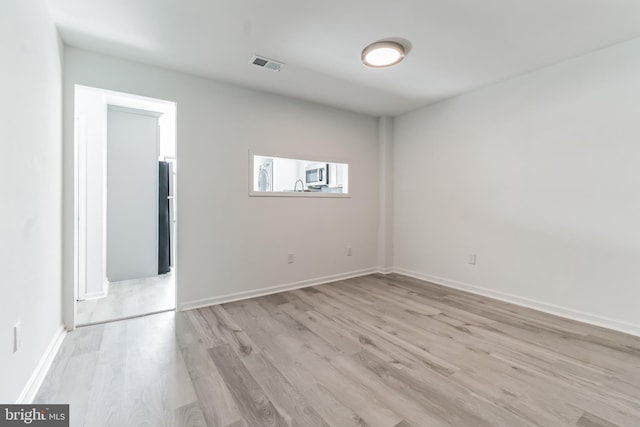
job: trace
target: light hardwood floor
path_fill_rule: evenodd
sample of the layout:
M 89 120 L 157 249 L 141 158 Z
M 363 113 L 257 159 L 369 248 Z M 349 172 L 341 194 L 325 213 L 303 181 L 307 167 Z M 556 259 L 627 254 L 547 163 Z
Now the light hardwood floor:
M 640 338 L 595 327 L 397 275 L 374 275 L 294 291 L 180 313 L 169 313 L 79 329 L 68 336 L 36 400 L 43 403 L 71 403 L 72 426 L 367 426 L 393 427 L 422 426 L 576 426 L 583 427 L 640 426 Z
M 77 301 L 77 322 L 78 326 L 115 320 L 175 309 L 175 285 L 174 272 L 163 275 L 152 277 L 128 280 L 110 283 L 107 296 L 102 298 L 81 301 Z

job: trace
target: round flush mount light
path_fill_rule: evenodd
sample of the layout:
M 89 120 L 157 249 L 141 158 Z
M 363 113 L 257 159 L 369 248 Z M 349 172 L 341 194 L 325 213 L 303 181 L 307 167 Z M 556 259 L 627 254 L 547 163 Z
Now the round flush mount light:
M 380 68 L 394 65 L 402 61 L 405 56 L 405 49 L 403 45 L 399 43 L 391 41 L 379 41 L 369 45 L 362 51 L 361 58 L 363 63 L 368 66 Z

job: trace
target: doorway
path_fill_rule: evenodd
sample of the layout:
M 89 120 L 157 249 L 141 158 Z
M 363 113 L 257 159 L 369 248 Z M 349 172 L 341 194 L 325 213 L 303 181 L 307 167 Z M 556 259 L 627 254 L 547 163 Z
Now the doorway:
M 77 220 L 75 224 L 75 296 L 76 326 L 83 326 L 174 310 L 176 306 L 177 234 L 176 209 L 177 205 L 176 106 L 174 102 L 84 86 L 75 85 L 74 131 L 75 149 L 75 207 Z

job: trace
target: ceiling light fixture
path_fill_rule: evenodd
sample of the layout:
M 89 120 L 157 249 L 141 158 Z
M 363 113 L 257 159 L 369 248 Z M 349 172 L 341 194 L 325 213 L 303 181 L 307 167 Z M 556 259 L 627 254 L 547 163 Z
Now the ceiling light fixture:
M 361 58 L 363 63 L 368 66 L 380 68 L 394 65 L 402 61 L 405 56 L 405 47 L 399 43 L 390 41 L 379 41 L 369 45 L 362 51 Z

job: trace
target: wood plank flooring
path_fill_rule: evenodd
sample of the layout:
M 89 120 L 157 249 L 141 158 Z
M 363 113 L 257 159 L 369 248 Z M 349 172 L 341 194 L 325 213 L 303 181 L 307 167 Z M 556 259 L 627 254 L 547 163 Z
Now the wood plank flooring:
M 208 426 L 212 427 L 291 426 L 377 426 L 381 427 L 462 426 L 552 426 L 607 427 L 640 426 L 640 339 L 395 274 L 369 276 L 181 313 L 170 313 L 84 328 L 69 334 L 36 400 L 43 403 L 71 403 L 71 418 L 73 426 Z

